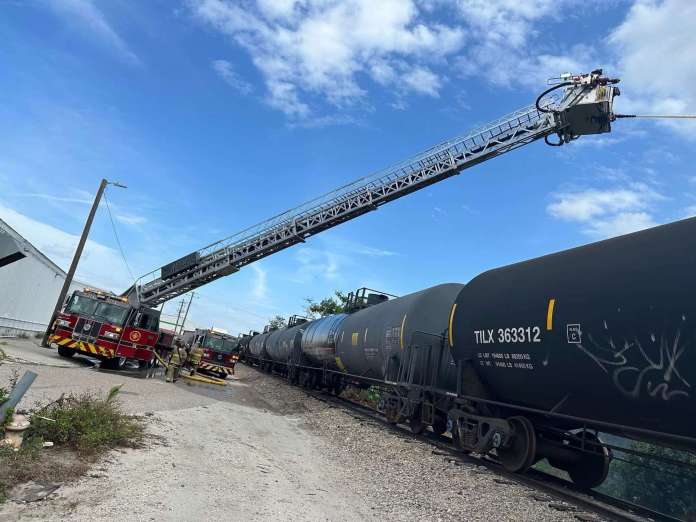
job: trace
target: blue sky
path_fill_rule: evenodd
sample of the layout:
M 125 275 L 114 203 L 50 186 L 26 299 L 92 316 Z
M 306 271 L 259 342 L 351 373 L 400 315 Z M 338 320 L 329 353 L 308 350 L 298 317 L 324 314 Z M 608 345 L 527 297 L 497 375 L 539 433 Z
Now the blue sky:
M 653 1 L 505 0 L 342 0 L 192 0 L 178 1 L 3 0 L 0 11 L 0 216 L 62 266 L 66 266 L 101 176 L 127 184 L 128 190 L 110 188 L 107 194 L 130 268 L 136 276 L 347 182 L 409 157 L 433 144 L 531 103 L 550 77 L 601 67 L 622 80 L 616 112 L 696 113 L 696 4 L 688 0 Z M 238 331 L 262 327 L 268 316 L 301 312 L 305 296 L 315 298 L 365 285 L 400 295 L 442 282 L 466 282 L 481 271 L 696 213 L 696 126 L 633 120 L 616 122 L 613 134 L 586 138 L 557 149 L 537 143 L 498 158 L 286 250 L 201 289 L 191 313 L 194 322 Z M 103 203 L 78 273 L 81 279 L 121 292 L 130 282 Z

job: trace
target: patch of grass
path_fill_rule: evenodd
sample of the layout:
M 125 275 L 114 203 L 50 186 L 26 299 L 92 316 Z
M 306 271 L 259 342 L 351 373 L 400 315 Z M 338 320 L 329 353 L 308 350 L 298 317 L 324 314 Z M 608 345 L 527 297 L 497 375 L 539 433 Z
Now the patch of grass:
M 343 397 L 349 400 L 355 401 L 373 408 L 376 408 L 380 399 L 380 393 L 378 388 L 372 386 L 366 389 L 349 386 L 342 393 Z
M 119 387 L 114 387 L 105 398 L 100 398 L 91 393 L 85 393 L 77 396 L 73 395 L 62 397 L 57 401 L 39 411 L 32 419 L 32 424 L 27 433 L 28 437 L 51 441 L 55 444 L 73 449 L 83 456 L 89 457 L 115 447 L 137 447 L 143 438 L 143 426 L 141 422 L 123 412 L 116 400 Z
M 24 442 L 20 450 L 16 451 L 6 447 L 0 447 L 0 504 L 6 499 L 7 491 L 15 485 L 31 480 L 65 481 L 80 476 L 98 456 L 115 447 L 139 447 L 145 434 L 142 421 L 124 413 L 116 400 L 120 387 L 113 387 L 104 398 L 91 393 L 63 396 L 58 400 L 33 412 L 31 426 L 25 433 Z M 42 450 L 43 441 L 53 441 L 54 448 Z
M 25 332 L 21 332 L 14 336 L 18 339 L 29 339 L 29 334 Z

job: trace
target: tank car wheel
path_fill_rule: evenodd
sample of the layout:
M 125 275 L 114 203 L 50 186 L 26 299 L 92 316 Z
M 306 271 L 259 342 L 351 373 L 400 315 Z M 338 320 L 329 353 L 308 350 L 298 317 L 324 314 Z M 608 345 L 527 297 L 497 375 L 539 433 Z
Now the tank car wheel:
M 398 405 L 391 401 L 386 404 L 384 413 L 387 421 L 391 424 L 397 424 L 399 420 L 399 410 Z
M 585 440 L 593 443 L 602 445 L 600 453 L 582 453 L 579 462 L 564 467 L 574 484 L 584 489 L 591 489 L 596 487 L 603 483 L 607 476 L 611 459 L 611 452 L 605 447 L 600 439 L 592 433 L 585 431 L 584 436 Z
M 536 437 L 533 425 L 526 417 L 518 416 L 508 419 L 512 429 L 511 439 L 508 448 L 497 448 L 497 455 L 503 466 L 507 470 L 511 472 L 523 472 L 529 468 L 535 461 L 536 453 Z
M 459 451 L 465 454 L 471 454 L 471 449 L 464 444 L 462 440 L 462 437 L 460 433 L 459 428 L 456 423 L 453 423 L 451 429 L 450 427 L 450 432 L 455 446 Z
M 433 420 L 432 429 L 436 435 L 440 435 L 444 434 L 447 430 L 447 416 L 439 413 L 435 413 Z
M 409 426 L 412 432 L 417 435 L 422 434 L 425 429 L 426 425 L 422 422 L 422 410 L 420 405 L 414 407 L 412 414 L 409 419 Z

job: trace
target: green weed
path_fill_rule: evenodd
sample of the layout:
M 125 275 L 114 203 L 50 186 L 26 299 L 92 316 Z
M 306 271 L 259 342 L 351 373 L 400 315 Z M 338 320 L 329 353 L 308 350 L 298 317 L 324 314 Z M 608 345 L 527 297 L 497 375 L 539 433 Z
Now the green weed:
M 34 416 L 27 434 L 28 438 L 41 438 L 72 449 L 84 456 L 91 456 L 114 447 L 136 447 L 143 437 L 143 426 L 140 422 L 122 412 L 116 398 L 121 387 L 113 387 L 105 399 L 100 398 L 91 393 L 87 393 L 77 396 L 72 395 L 64 397 L 37 412 L 42 417 Z
M 144 435 L 144 428 L 142 423 L 122 411 L 117 400 L 120 386 L 115 386 L 104 398 L 91 393 L 65 396 L 33 412 L 31 425 L 25 433 L 23 445 L 18 451 L 0 445 L 0 505 L 6 500 L 8 491 L 15 485 L 31 480 L 40 481 L 63 481 L 78 477 L 85 472 L 98 456 L 115 447 L 138 447 Z M 42 450 L 43 441 L 52 441 L 55 447 L 50 450 Z M 6 389 L 0 389 L 6 395 Z

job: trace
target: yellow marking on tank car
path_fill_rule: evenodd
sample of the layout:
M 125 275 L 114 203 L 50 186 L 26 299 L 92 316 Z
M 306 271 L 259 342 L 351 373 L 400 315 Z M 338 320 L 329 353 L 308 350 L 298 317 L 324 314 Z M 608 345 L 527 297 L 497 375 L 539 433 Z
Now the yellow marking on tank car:
M 346 368 L 341 359 L 339 356 L 335 356 L 335 359 L 337 367 L 343 372 L 347 371 L 346 370 Z
M 400 332 L 400 347 L 403 351 L 404 347 L 404 330 L 407 314 L 404 314 L 404 316 L 402 320 Z
M 555 304 L 555 298 L 551 298 L 548 303 L 546 326 L 547 331 L 551 331 L 553 328 L 553 315 Z
M 353 333 L 352 334 L 352 344 L 353 346 L 357 346 L 359 337 L 359 332 L 355 332 Z
M 454 303 L 452 307 L 449 319 L 448 336 L 449 344 L 451 348 L 453 345 L 453 323 L 455 312 L 457 307 L 457 303 Z

